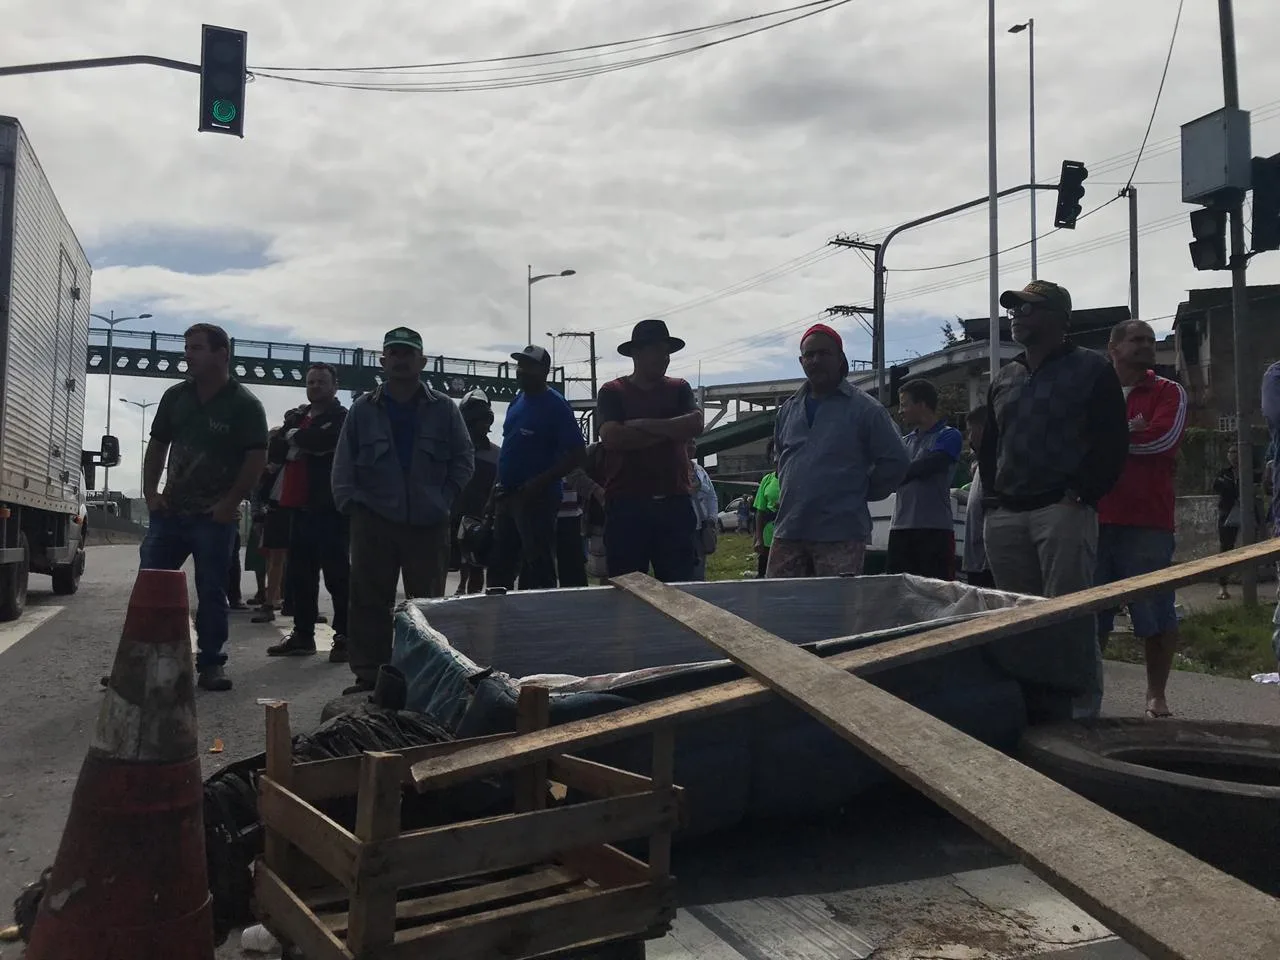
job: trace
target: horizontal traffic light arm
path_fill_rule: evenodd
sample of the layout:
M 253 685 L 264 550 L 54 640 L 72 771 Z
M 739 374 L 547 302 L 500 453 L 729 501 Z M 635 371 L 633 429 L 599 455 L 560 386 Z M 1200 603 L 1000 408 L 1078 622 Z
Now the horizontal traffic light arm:
M 199 64 L 148 55 L 133 55 L 129 56 L 97 58 L 8 66 L 0 66 L 0 76 L 54 72 L 105 67 L 135 65 L 150 65 L 179 71 L 199 74 L 201 69 Z

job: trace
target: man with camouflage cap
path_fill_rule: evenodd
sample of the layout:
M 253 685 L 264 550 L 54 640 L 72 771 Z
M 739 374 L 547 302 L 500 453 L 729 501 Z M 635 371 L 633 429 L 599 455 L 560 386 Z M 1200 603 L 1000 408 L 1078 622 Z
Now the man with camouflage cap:
M 1026 351 L 1001 369 L 991 386 L 979 460 L 986 508 L 985 541 L 991 571 L 1000 590 L 1055 598 L 1093 585 L 1098 535 L 1097 503 L 1119 480 L 1128 454 L 1129 436 L 1125 397 L 1113 366 L 1102 356 L 1067 341 L 1072 306 L 1069 291 L 1057 284 L 1037 279 L 1019 291 L 1004 291 L 999 302 L 1009 311 L 1012 338 Z M 1077 695 L 1075 716 L 1096 716 L 1101 704 L 1101 656 L 1093 630 L 1081 629 L 1077 649 L 1056 649 L 1045 664 L 1057 660 L 1053 676 L 1034 678 Z M 1007 644 L 996 653 L 1021 659 Z

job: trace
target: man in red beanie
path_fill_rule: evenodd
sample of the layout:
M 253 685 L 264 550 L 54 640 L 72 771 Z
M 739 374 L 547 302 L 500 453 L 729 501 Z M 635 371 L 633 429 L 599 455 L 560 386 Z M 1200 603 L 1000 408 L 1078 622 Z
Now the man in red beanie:
M 909 465 L 909 456 L 897 429 L 883 405 L 848 382 L 849 366 L 839 333 L 823 323 L 810 327 L 802 337 L 800 361 L 807 381 L 796 394 L 783 403 L 777 417 L 774 440 L 781 491 L 767 571 L 769 577 L 791 577 L 859 575 L 872 525 L 867 503 L 884 499 L 901 484 Z

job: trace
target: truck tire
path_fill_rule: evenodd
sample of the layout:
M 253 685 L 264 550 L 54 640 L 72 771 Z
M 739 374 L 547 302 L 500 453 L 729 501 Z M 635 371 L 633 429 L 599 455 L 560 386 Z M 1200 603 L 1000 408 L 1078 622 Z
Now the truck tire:
M 21 562 L 0 566 L 0 622 L 16 620 L 23 613 L 27 601 L 30 566 L 28 542 L 25 532 L 19 532 L 18 546 L 22 551 Z
M 1280 854 L 1280 726 L 1176 720 L 1104 719 L 1088 724 L 1065 723 L 1030 728 L 1019 746 L 1019 757 L 1030 766 L 1115 813 L 1229 873 L 1273 893 L 1280 892 L 1280 880 L 1274 867 Z
M 83 544 L 71 564 L 54 568 L 51 575 L 53 593 L 60 595 L 74 595 L 78 590 L 85 567 L 86 559 Z

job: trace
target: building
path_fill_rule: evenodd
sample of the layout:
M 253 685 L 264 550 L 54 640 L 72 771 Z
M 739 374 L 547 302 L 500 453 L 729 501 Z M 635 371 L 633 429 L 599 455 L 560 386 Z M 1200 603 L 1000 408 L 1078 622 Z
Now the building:
M 1189 393 L 1189 426 L 1230 431 L 1235 429 L 1236 402 L 1235 381 L 1235 356 L 1231 291 L 1229 287 L 1193 289 L 1179 306 L 1175 317 L 1176 361 L 1179 377 Z M 1280 357 L 1280 285 L 1249 286 L 1251 354 L 1255 359 L 1247 381 L 1255 390 L 1262 372 Z

